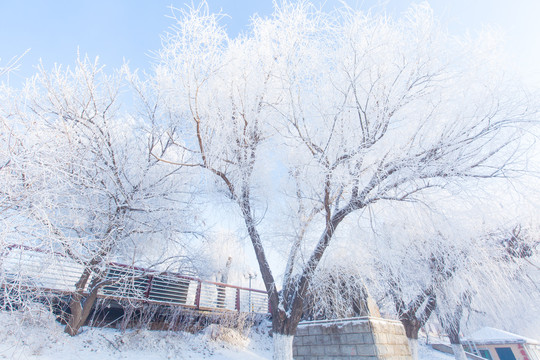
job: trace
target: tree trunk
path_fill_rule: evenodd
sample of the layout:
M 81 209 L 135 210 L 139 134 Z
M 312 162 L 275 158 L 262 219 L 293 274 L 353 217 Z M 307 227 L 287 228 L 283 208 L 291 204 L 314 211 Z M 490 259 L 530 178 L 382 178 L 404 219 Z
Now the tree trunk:
M 92 291 L 87 297 L 81 295 L 73 297 L 70 303 L 70 307 L 71 313 L 68 323 L 66 326 L 64 331 L 71 336 L 74 336 L 78 334 L 80 329 L 86 321 L 94 305 L 97 298 L 99 287 L 95 287 Z
M 409 347 L 411 352 L 412 358 L 413 360 L 417 360 L 419 359 L 418 350 L 418 340 L 417 338 L 413 339 L 412 338 L 408 338 Z
M 70 303 L 70 309 L 72 313 L 69 319 L 68 323 L 65 328 L 65 332 L 72 336 L 77 335 L 80 329 L 85 323 L 96 301 L 98 292 L 101 287 L 106 284 L 102 283 L 94 286 L 89 294 L 85 297 L 81 295 L 73 297 Z
M 274 351 L 273 360 L 293 360 L 293 341 L 296 330 L 302 316 L 294 317 L 287 317 L 286 311 L 278 310 L 276 315 L 273 314 L 272 321 Z M 290 312 L 295 314 L 295 311 Z
M 81 325 L 79 325 L 81 321 L 82 315 L 82 309 L 81 305 L 82 295 L 76 292 L 72 297 L 70 301 L 69 307 L 71 312 L 69 316 L 68 321 L 65 327 L 64 332 L 72 336 L 77 335 Z
M 77 335 L 79 330 L 82 325 L 80 325 L 81 320 L 83 312 L 82 304 L 83 298 L 84 289 L 90 277 L 91 273 L 90 268 L 86 267 L 83 272 L 83 273 L 75 285 L 75 292 L 71 297 L 69 305 L 70 313 L 64 332 L 72 336 Z
M 247 231 L 251 240 L 267 292 L 271 309 L 274 341 L 274 359 L 292 360 L 292 346 L 295 333 L 303 313 L 304 298 L 315 271 L 338 226 L 347 215 L 356 209 L 360 208 L 361 202 L 352 202 L 332 216 L 328 206 L 326 227 L 323 232 L 315 249 L 309 259 L 297 281 L 289 279 L 279 295 L 277 290 L 275 280 L 270 269 L 258 230 L 251 209 L 249 187 L 246 186 L 242 188 L 241 196 L 237 198 L 238 203 L 242 212 Z M 230 194 L 234 194 L 232 188 Z
M 273 360 L 293 360 L 293 343 L 294 335 L 286 335 L 274 333 L 273 338 L 274 349 Z
M 412 321 L 407 320 L 403 320 L 401 321 L 404 326 L 407 338 L 410 339 L 418 339 L 419 329 L 420 331 L 421 326 L 420 325 L 417 321 L 412 320 Z
M 303 311 L 303 293 L 299 293 L 289 288 L 284 288 L 281 293 L 281 303 L 274 309 L 272 309 L 272 329 L 274 340 L 274 359 L 285 360 L 292 360 L 293 348 L 293 338 L 296 333 L 298 325 L 302 317 Z
M 467 357 L 463 348 L 462 344 L 453 344 L 452 342 L 451 346 L 456 360 L 467 360 Z
M 89 294 L 84 297 L 84 289 L 87 282 L 90 277 L 91 271 L 87 267 L 76 285 L 76 290 L 71 299 L 69 305 L 71 313 L 68 319 L 64 332 L 72 336 L 78 335 L 80 329 L 86 321 L 96 301 L 99 289 L 109 282 L 104 282 L 98 277 L 94 278 L 89 288 Z
M 425 325 L 432 313 L 436 307 L 436 297 L 433 293 L 433 288 L 429 288 L 424 291 L 406 306 L 404 304 L 400 296 L 396 296 L 394 299 L 397 311 L 399 315 L 401 323 L 403 324 L 409 343 L 410 348 L 413 359 L 418 360 L 418 336 L 420 328 Z M 423 304 L 425 304 L 422 310 L 420 310 Z
M 411 351 L 412 357 L 414 360 L 418 360 L 418 337 L 419 331 L 421 327 L 421 323 L 415 319 L 400 319 L 405 329 L 406 335 L 409 342 L 409 346 Z
M 448 330 L 448 337 L 450 341 L 454 354 L 455 360 L 468 360 L 464 350 L 460 339 L 459 332 L 460 326 L 459 328 L 459 323 L 460 317 L 453 319 L 457 322 Z M 461 314 L 461 312 L 458 313 Z
M 469 307 L 471 300 L 471 295 L 467 292 L 461 295 L 461 299 L 454 311 L 451 317 L 447 317 L 439 316 L 439 321 L 445 331 L 446 331 L 452 347 L 455 359 L 458 360 L 466 360 L 467 358 L 465 352 L 461 343 L 460 334 L 460 325 L 463 314 L 464 307 Z

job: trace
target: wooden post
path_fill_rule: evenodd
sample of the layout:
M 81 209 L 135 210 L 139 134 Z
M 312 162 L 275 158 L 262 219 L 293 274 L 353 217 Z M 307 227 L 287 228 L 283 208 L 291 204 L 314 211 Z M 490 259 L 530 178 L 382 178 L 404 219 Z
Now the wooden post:
M 201 296 L 202 284 L 201 280 L 197 280 L 198 282 L 196 293 L 195 301 L 195 305 L 196 309 L 199 309 L 200 307 L 200 300 Z
M 148 278 L 148 283 L 147 288 L 144 294 L 145 299 L 146 298 L 150 298 L 149 297 L 151 290 L 153 278 L 154 277 L 153 275 L 149 275 Z

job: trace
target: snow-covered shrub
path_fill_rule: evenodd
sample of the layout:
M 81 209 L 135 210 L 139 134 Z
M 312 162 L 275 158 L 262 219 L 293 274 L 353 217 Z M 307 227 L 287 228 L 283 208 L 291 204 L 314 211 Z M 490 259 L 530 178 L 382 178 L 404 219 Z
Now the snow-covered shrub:
M 362 278 L 356 269 L 338 264 L 319 268 L 314 275 L 314 280 L 309 287 L 308 294 L 304 302 L 304 319 L 311 320 L 334 319 L 369 315 L 369 311 L 367 305 L 367 300 L 368 294 Z

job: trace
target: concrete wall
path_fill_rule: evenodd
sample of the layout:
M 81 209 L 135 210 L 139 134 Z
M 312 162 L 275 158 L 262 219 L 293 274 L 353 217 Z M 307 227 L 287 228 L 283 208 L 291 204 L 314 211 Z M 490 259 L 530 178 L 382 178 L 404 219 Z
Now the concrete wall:
M 296 360 L 407 360 L 412 359 L 404 329 L 401 323 L 397 321 L 371 317 L 363 317 L 359 318 L 325 321 L 301 322 L 293 341 L 293 355 Z

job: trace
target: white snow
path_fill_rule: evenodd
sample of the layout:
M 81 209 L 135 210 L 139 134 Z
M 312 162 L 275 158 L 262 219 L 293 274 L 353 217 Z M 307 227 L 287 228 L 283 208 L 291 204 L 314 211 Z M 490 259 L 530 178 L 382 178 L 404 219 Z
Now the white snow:
M 85 327 L 80 335 L 72 338 L 63 332 L 63 326 L 55 321 L 53 316 L 45 310 L 28 312 L 0 312 L 0 359 L 56 360 L 61 359 L 94 360 L 111 360 L 122 359 L 139 360 L 190 359 L 243 360 L 272 359 L 272 339 L 268 334 L 266 325 L 253 329 L 247 337 L 231 329 L 221 329 L 214 325 L 197 334 L 177 332 L 139 330 L 130 330 L 123 333 L 117 329 Z
M 176 332 L 141 330 L 130 330 L 123 333 L 117 329 L 84 327 L 82 334 L 72 338 L 63 332 L 63 328 L 45 308 L 36 307 L 28 312 L 12 312 L 0 311 L 0 359 L 41 360 L 75 359 L 80 360 L 116 360 L 120 359 L 139 360 L 186 359 L 245 360 L 270 360 L 273 356 L 273 339 L 268 335 L 269 323 L 264 323 L 250 332 L 249 336 L 245 336 L 234 330 L 212 325 L 199 333 Z M 420 341 L 418 347 L 420 360 L 454 360 L 453 356 L 436 351 Z M 292 341 L 291 337 L 284 337 L 284 342 Z
M 484 327 L 477 331 L 467 338 L 468 341 L 473 341 L 479 343 L 485 343 L 508 342 L 523 342 L 533 344 L 540 344 L 540 342 L 536 340 L 528 338 L 502 330 L 489 327 Z
M 449 354 L 444 353 L 433 349 L 428 345 L 423 344 L 425 343 L 419 342 L 418 345 L 418 356 L 419 360 L 455 360 L 454 356 Z

